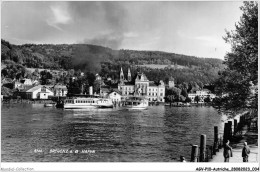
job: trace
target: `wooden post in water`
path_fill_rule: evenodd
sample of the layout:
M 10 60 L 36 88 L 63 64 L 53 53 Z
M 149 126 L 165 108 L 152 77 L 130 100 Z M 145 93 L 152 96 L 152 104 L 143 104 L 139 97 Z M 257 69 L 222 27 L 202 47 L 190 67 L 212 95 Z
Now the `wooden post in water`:
M 219 151 L 218 146 L 218 126 L 214 126 L 214 143 L 213 150 L 213 154 L 216 155 L 216 152 Z
M 229 137 L 229 140 L 232 139 L 232 121 L 228 121 L 229 129 L 229 135 L 228 133 Z
M 237 130 L 237 119 L 234 119 L 234 134 L 232 135 L 235 135 Z
M 191 162 L 198 162 L 198 145 L 193 145 L 192 147 L 191 158 Z
M 202 134 L 200 140 L 200 162 L 205 162 L 205 158 L 206 144 L 206 135 L 204 134 Z

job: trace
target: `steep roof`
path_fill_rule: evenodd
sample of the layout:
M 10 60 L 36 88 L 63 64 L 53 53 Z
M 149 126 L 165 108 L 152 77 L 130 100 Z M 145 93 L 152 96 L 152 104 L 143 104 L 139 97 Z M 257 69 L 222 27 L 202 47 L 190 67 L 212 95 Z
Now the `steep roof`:
M 7 96 L 11 96 L 13 91 L 10 89 L 6 87 L 2 86 L 1 89 L 1 95 Z
M 19 92 L 26 92 L 32 88 L 36 86 L 31 85 L 27 86 L 28 85 L 24 85 L 22 90 Z
M 4 78 L 3 80 L 2 78 L 1 84 L 12 83 L 14 81 L 10 78 Z
M 157 86 L 153 81 L 149 81 L 149 86 Z
M 65 85 L 55 84 L 57 85 L 46 85 L 46 88 L 48 88 L 52 90 L 55 89 L 60 89 L 67 90 L 67 86 Z
M 122 93 L 117 89 L 113 89 L 115 90 L 111 90 L 111 91 L 107 93 L 110 94 L 112 93 L 115 92 L 121 95 Z
M 105 92 L 109 92 L 110 90 L 110 88 L 108 87 L 101 87 L 101 91 Z
M 51 91 L 49 88 L 44 85 L 36 85 L 38 86 L 34 86 L 30 88 L 24 90 L 21 92 L 33 92 L 39 89 L 40 88 L 45 86 L 47 90 L 48 89 Z
M 139 74 L 141 73 L 139 73 L 136 78 L 136 81 L 149 81 L 144 73 Z

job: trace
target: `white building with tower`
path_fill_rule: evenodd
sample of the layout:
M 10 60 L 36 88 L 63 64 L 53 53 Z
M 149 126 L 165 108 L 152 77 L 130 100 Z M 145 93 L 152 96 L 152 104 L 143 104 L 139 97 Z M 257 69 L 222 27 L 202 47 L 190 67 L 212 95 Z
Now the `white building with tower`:
M 150 100 L 148 101 L 153 101 L 164 102 L 165 92 L 165 86 L 163 81 L 161 80 L 159 84 L 155 84 L 153 81 L 149 81 L 144 73 L 138 73 L 134 81 L 132 81 L 131 72 L 129 68 L 128 69 L 127 80 L 125 79 L 124 74 L 122 69 L 121 67 L 120 74 L 120 81 L 118 85 L 118 90 L 122 93 L 122 97 L 125 98 L 131 96 L 143 96 L 148 98 Z

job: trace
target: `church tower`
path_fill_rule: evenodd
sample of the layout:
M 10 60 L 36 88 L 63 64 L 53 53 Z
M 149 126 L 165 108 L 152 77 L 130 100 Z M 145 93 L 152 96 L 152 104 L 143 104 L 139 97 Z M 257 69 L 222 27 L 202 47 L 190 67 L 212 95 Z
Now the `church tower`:
M 121 83 L 124 82 L 124 76 L 123 71 L 121 66 L 120 77 L 120 81 Z
M 130 68 L 128 68 L 128 82 L 131 82 L 131 75 Z

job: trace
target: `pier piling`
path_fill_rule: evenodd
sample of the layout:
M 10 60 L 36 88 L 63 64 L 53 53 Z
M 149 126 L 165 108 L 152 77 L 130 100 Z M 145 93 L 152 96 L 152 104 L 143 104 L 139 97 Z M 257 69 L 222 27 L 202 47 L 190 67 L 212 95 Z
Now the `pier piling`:
M 206 135 L 204 134 L 202 134 L 200 140 L 200 162 L 205 162 L 205 158 L 206 144 Z
M 198 162 L 198 145 L 193 145 L 192 147 L 191 158 L 191 162 Z
M 219 151 L 218 146 L 218 126 L 214 126 L 214 144 L 213 149 L 213 153 L 215 156 L 217 151 L 218 152 Z

